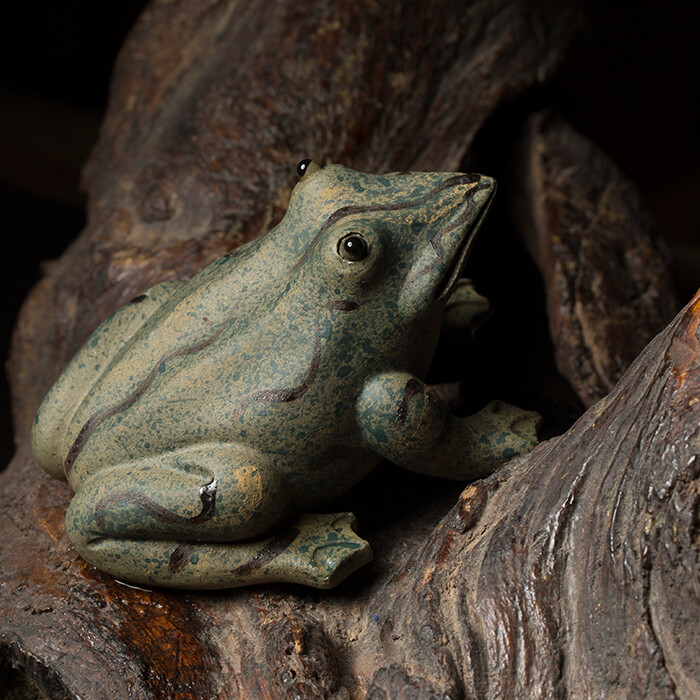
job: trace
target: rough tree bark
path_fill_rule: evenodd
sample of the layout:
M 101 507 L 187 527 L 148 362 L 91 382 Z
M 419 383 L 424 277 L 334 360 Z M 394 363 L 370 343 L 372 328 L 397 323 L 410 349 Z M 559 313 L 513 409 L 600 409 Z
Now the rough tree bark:
M 293 179 L 293 164 L 306 155 L 367 170 L 488 168 L 488 162 L 475 162 L 474 137 L 496 108 L 548 78 L 566 47 L 578 17 L 573 4 L 484 0 L 473 4 L 396 1 L 388 9 L 368 0 L 347 2 L 198 0 L 181 4 L 160 0 L 151 4 L 130 35 L 117 61 L 108 116 L 84 176 L 90 198 L 88 227 L 26 300 L 13 341 L 11 373 L 18 452 L 0 479 L 0 653 L 7 687 L 39 697 L 315 698 L 696 697 L 700 695 L 698 532 L 700 424 L 700 295 L 644 351 L 608 396 L 591 407 L 567 432 L 505 466 L 490 478 L 467 486 L 419 477 L 385 465 L 344 499 L 341 507 L 355 510 L 377 559 L 331 593 L 278 585 L 206 594 L 143 590 L 123 585 L 83 563 L 68 545 L 62 523 L 71 490 L 45 476 L 33 462 L 26 438 L 39 400 L 83 339 L 112 310 L 161 279 L 184 278 L 240 242 L 262 233 L 281 216 Z M 605 197 L 606 217 L 585 218 L 601 207 L 601 192 L 634 191 L 590 143 L 563 124 L 535 118 L 518 149 L 522 187 L 500 183 L 525 200 L 516 213 L 545 274 L 552 324 L 561 327 L 554 314 L 574 308 L 579 324 L 552 335 L 557 358 L 575 358 L 567 409 L 607 392 L 640 346 L 670 320 L 675 308 L 663 255 L 643 213 L 625 197 Z M 561 379 L 552 380 L 552 368 L 523 361 L 523 346 L 546 347 L 537 308 L 526 313 L 527 343 L 511 341 L 523 310 L 502 302 L 495 320 L 509 340 L 487 330 L 478 373 L 497 385 L 502 375 L 538 407 L 561 410 Z M 526 294 L 520 277 L 500 274 L 486 247 L 476 275 L 511 297 Z M 611 288 L 644 311 L 621 319 L 606 303 Z M 634 256 L 592 255 L 598 238 L 620 251 L 633 233 Z M 605 332 L 576 332 L 594 307 L 608 324 Z M 496 249 L 514 245 L 506 226 L 486 231 Z M 557 239 L 578 225 L 584 255 Z M 512 144 L 509 134 L 493 134 L 479 152 Z M 622 349 L 611 365 L 606 344 L 612 336 Z M 597 283 L 576 286 L 583 268 Z M 573 164 L 594 188 L 571 176 Z
M 648 244 L 655 238 L 653 222 L 644 209 L 638 192 L 603 153 L 561 119 L 548 114 L 538 113 L 528 119 L 520 145 L 517 185 L 519 196 L 514 209 L 528 248 L 545 278 L 549 324 L 556 352 L 557 366 L 587 406 L 607 395 L 631 362 L 669 319 L 669 302 L 673 297 L 667 257 L 661 247 Z

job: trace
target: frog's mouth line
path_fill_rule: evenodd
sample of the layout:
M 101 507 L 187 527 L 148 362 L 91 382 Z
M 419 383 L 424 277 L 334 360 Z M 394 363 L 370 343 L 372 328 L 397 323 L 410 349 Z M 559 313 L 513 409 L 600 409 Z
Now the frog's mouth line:
M 468 231 L 466 231 L 445 271 L 435 289 L 435 300 L 446 301 L 450 297 L 461 275 L 466 262 L 495 194 L 495 186 L 492 186 L 487 198 L 479 207 L 476 217 L 471 223 Z M 472 198 L 459 217 L 457 222 L 450 223 L 449 230 L 457 229 L 456 223 L 469 222 L 474 213 L 474 202 Z M 470 193 L 471 197 L 479 190 L 483 191 L 487 187 L 482 187 Z

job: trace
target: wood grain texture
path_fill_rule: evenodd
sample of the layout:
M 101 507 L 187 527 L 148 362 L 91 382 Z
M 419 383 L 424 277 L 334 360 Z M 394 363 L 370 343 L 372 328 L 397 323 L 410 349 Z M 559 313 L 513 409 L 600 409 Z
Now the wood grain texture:
M 610 394 L 587 411 L 566 435 L 547 441 L 528 456 L 515 460 L 490 479 L 467 487 L 450 513 L 428 537 L 418 557 L 421 567 L 398 595 L 392 591 L 391 612 L 386 615 L 396 638 L 414 637 L 412 648 L 419 647 L 419 636 L 435 639 L 439 657 L 404 659 L 413 677 L 423 677 L 449 696 L 488 697 L 695 697 L 700 690 L 700 651 L 695 626 L 700 607 L 696 584 L 698 552 L 696 520 L 699 494 L 700 414 L 697 383 L 700 378 L 700 293 L 644 351 Z M 382 687 L 391 688 L 391 677 L 383 668 L 374 679 Z
M 673 316 L 678 308 L 669 267 L 669 255 L 634 185 L 598 147 L 563 120 L 550 113 L 537 113 L 528 120 L 520 145 L 518 185 L 521 189 L 517 217 L 530 251 L 546 279 L 547 301 L 550 330 L 556 349 L 557 366 L 577 392 L 584 404 L 591 405 L 608 393 L 641 350 Z
M 700 296 L 637 359 L 610 395 L 590 408 L 569 431 L 485 480 L 464 486 L 413 475 L 386 464 L 333 507 L 355 510 L 376 561 L 330 593 L 280 585 L 205 594 L 142 590 L 121 584 L 83 563 L 68 545 L 62 521 L 71 490 L 40 472 L 27 446 L 28 430 L 39 401 L 82 340 L 114 309 L 162 279 L 187 278 L 207 262 L 270 227 L 284 210 L 298 160 L 308 155 L 366 170 L 457 168 L 469 155 L 474 136 L 495 108 L 547 79 L 567 45 L 577 17 L 573 4 L 483 0 L 472 4 L 395 1 L 389 9 L 373 2 L 165 2 L 152 2 L 134 28 L 117 61 L 108 115 L 83 179 L 90 198 L 88 227 L 28 298 L 14 335 L 11 371 L 18 454 L 0 479 L 0 659 L 47 698 L 303 698 L 696 697 L 699 692 L 697 618 Z M 481 373 L 499 373 L 498 358 Z

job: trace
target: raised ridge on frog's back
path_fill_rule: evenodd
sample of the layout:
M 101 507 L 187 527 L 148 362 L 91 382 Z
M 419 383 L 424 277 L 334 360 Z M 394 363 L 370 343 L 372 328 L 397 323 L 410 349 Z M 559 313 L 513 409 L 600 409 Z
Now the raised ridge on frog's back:
M 329 588 L 371 558 L 370 546 L 354 534 L 352 514 L 303 517 L 293 529 L 276 530 L 286 518 L 317 506 L 351 488 L 385 457 L 410 470 L 464 480 L 485 474 L 510 456 L 534 447 L 536 415 L 495 401 L 470 418 L 455 419 L 422 380 L 434 352 L 446 303 L 459 283 L 460 274 L 496 187 L 492 179 L 477 175 L 446 173 L 364 174 L 336 164 L 322 168 L 305 160 L 286 215 L 272 231 L 209 265 L 190 281 L 159 284 L 107 318 L 75 356 L 39 408 L 31 438 L 38 462 L 54 477 L 67 478 L 76 493 L 65 518 L 68 536 L 85 559 L 113 575 L 139 583 L 211 589 L 280 579 Z M 484 300 L 470 291 L 451 318 L 472 326 L 471 318 L 484 313 Z

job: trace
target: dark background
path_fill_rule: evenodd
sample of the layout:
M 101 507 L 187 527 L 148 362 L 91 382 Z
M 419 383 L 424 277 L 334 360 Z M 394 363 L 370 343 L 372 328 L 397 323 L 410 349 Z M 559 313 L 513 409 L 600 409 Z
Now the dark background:
M 56 258 L 83 227 L 85 200 L 79 188 L 80 169 L 95 139 L 106 103 L 111 66 L 125 34 L 145 4 L 142 0 L 70 0 L 62 2 L 14 3 L 4 8 L 0 33 L 0 199 L 4 264 L 0 281 L 3 302 L 0 314 L 0 356 L 4 362 L 14 320 L 24 297 L 41 275 L 41 261 Z M 559 75 L 547 91 L 561 112 L 580 130 L 597 142 L 638 185 L 674 255 L 677 284 L 684 302 L 700 283 L 700 13 L 698 0 L 681 0 L 669 3 L 643 2 L 594 0 L 586 4 L 587 25 L 575 43 Z M 0 465 L 6 464 L 13 452 L 6 381 L 3 374 L 0 384 Z

